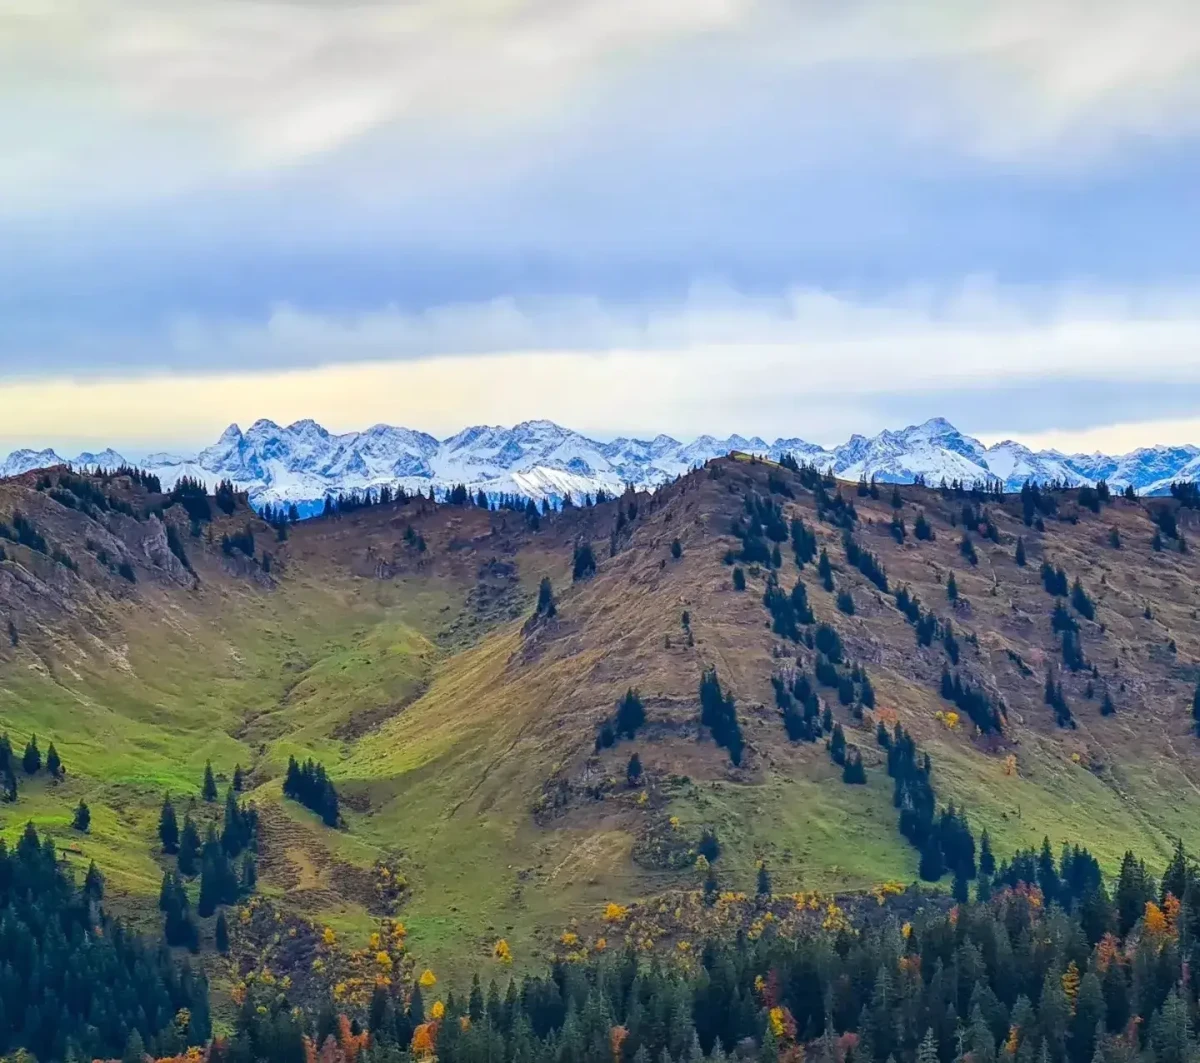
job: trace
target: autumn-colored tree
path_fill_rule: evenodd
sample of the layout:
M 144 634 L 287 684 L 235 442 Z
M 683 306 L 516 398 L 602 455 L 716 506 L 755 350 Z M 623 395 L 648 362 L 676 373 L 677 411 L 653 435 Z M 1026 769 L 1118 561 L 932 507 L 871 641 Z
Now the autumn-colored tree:
M 413 1056 L 418 1059 L 431 1059 L 436 1049 L 436 1023 L 430 1022 L 418 1025 L 414 1031 L 410 1047 Z
M 1075 1012 L 1079 991 L 1080 975 L 1076 962 L 1072 960 L 1060 979 L 1063 991 L 1067 999 L 1072 1016 Z
M 1172 937 L 1178 937 L 1179 927 L 1179 919 L 1182 906 L 1180 900 L 1172 893 L 1167 893 L 1162 906 L 1163 914 L 1167 924 L 1168 934 Z
M 609 1042 L 613 1063 L 621 1063 L 622 1057 L 622 1048 L 628 1036 L 628 1029 L 624 1026 L 617 1025 L 611 1028 L 609 1034 Z
M 369 1034 L 365 1029 L 357 1034 L 353 1033 L 350 1020 L 344 1013 L 338 1016 L 338 1044 L 346 1063 L 355 1063 L 361 1051 L 366 1048 L 369 1042 Z
M 1120 941 L 1110 932 L 1105 934 L 1096 947 L 1095 956 L 1093 966 L 1101 974 L 1106 973 L 1112 963 L 1120 958 Z
M 1169 931 L 1167 919 L 1162 909 L 1154 901 L 1146 901 L 1143 919 L 1143 929 L 1146 936 L 1150 938 L 1161 938 L 1166 936 Z

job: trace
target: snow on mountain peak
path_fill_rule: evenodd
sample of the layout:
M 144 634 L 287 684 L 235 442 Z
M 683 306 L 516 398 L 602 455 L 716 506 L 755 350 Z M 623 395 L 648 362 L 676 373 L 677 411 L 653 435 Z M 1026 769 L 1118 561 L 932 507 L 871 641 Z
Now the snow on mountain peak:
M 475 425 L 441 440 L 412 429 L 379 423 L 356 433 L 333 434 L 310 418 L 282 427 L 266 418 L 255 421 L 245 432 L 232 423 L 214 444 L 192 457 L 161 453 L 151 454 L 141 463 L 168 487 L 184 475 L 214 483 L 228 477 L 258 505 L 280 502 L 319 503 L 326 495 L 390 486 L 423 491 L 460 484 L 492 494 L 517 493 L 533 497 L 594 494 L 598 489 L 617 493 L 627 484 L 650 490 L 713 458 L 737 449 L 777 458 L 788 452 L 848 480 L 864 476 L 901 483 L 922 475 L 930 483 L 1000 479 L 1013 491 L 1028 479 L 1082 485 L 1104 478 L 1116 489 L 1131 484 L 1141 493 L 1164 492 L 1172 480 L 1200 477 L 1200 447 L 1146 447 L 1123 456 L 1064 454 L 1052 450 L 1036 451 L 1011 439 L 987 447 L 939 416 L 918 424 L 869 436 L 858 434 L 831 450 L 795 437 L 767 443 L 760 437 L 702 435 L 685 444 L 664 433 L 649 439 L 622 437 L 604 443 L 544 419 L 529 420 L 511 427 Z M 0 477 L 66 462 L 52 450 L 17 450 L 0 465 Z M 126 461 L 112 449 L 78 455 L 74 464 L 87 467 L 114 467 Z

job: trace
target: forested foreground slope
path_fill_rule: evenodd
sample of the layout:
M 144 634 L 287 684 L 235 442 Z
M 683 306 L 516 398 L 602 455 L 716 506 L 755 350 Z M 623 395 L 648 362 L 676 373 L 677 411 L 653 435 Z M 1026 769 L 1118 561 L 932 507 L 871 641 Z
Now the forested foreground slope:
M 1127 848 L 1161 869 L 1176 843 L 1200 849 L 1200 747 L 1194 715 L 1200 628 L 1192 495 L 1145 501 L 1055 489 L 1001 497 L 970 488 L 836 484 L 807 470 L 731 456 L 658 491 L 533 515 L 520 505 L 487 510 L 469 500 L 390 499 L 297 523 L 252 513 L 233 491 L 162 493 L 149 477 L 38 472 L 0 483 L 1 718 L 12 748 L 0 817 L 11 842 L 33 821 L 82 872 L 93 859 L 106 878 L 106 906 L 157 933 L 162 895 L 182 946 L 191 926 L 222 993 L 238 987 L 240 972 L 212 957 L 218 911 L 243 912 L 225 932 L 260 947 L 260 913 L 361 948 L 382 917 L 404 921 L 403 955 L 445 974 L 533 966 L 554 952 L 592 950 L 597 936 L 675 953 L 721 919 L 751 926 L 764 865 L 773 894 L 850 892 L 922 878 L 962 891 L 979 869 L 983 831 L 999 861 L 1043 841 L 1083 845 L 1114 875 Z M 160 831 L 167 796 L 175 822 L 196 834 L 195 867 L 182 866 Z M 369 997 L 371 979 L 351 971 L 344 994 Z M 732 894 L 725 907 L 655 902 Z M 276 963 L 300 979 L 300 959 L 276 948 Z M 24 755 L 36 735 L 37 766 L 28 772 Z M 304 978 L 313 982 L 313 955 L 302 951 Z M 51 741 L 62 769 L 46 765 Z

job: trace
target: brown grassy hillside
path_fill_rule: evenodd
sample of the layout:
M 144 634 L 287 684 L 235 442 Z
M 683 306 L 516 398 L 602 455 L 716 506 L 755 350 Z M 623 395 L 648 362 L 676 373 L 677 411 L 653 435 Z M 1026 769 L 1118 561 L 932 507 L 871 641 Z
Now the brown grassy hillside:
M 715 866 L 723 886 L 750 888 L 758 860 L 770 866 L 778 888 L 856 888 L 916 876 L 916 854 L 899 834 L 875 722 L 899 721 L 931 756 L 938 799 L 965 805 L 975 829 L 987 827 L 1000 856 L 1047 836 L 1088 845 L 1111 868 L 1128 845 L 1161 862 L 1174 835 L 1200 845 L 1200 748 L 1191 715 L 1200 629 L 1196 558 L 1170 538 L 1153 550 L 1156 510 L 1170 508 L 1186 541 L 1198 517 L 1173 501 L 1111 501 L 1093 512 L 1072 491 L 1052 494 L 1055 511 L 1026 526 L 1019 499 L 983 501 L 913 486 L 860 496 L 853 484 L 838 488 L 857 510 L 853 539 L 887 569 L 887 595 L 847 562 L 843 533 L 793 471 L 736 457 L 722 460 L 657 493 L 554 514 L 533 530 L 521 514 L 421 503 L 380 506 L 298 524 L 284 542 L 242 507 L 192 534 L 180 507 L 140 520 L 160 500 L 126 479 L 101 485 L 135 514 L 64 507 L 32 475 L 0 484 L 0 521 L 20 510 L 46 540 L 46 553 L 7 541 L 0 569 L 0 617 L 12 619 L 18 637 L 0 647 L 0 715 L 18 750 L 30 732 L 55 741 L 69 770 L 64 781 L 24 780 L 17 805 L 0 806 L 6 834 L 32 816 L 66 841 L 70 810 L 83 795 L 93 808 L 93 832 L 81 843 L 133 909 L 156 893 L 161 866 L 153 829 L 163 790 L 195 795 L 205 758 L 225 780 L 238 762 L 247 770 L 262 817 L 261 890 L 268 896 L 349 931 L 390 907 L 377 890 L 381 865 L 406 879 L 397 903 L 417 950 L 435 958 L 487 954 L 497 936 L 508 937 L 520 962 L 609 900 L 631 901 L 698 880 L 693 860 L 702 829 L 714 830 L 724 849 Z M 814 669 L 813 649 L 774 633 L 762 597 L 770 565 L 741 565 L 748 587 L 734 590 L 731 529 L 750 495 L 771 500 L 812 529 L 833 565 L 836 589 L 853 597 L 854 615 L 841 612 L 811 563 L 800 571 L 785 540 L 777 579 L 785 592 L 802 578 L 816 619 L 838 630 L 848 658 L 864 667 L 876 694 L 876 708 L 859 713 L 826 687 L 819 694 L 864 758 L 867 785 L 848 786 L 821 743 L 789 742 L 770 679 Z M 904 585 L 957 636 L 959 677 L 1003 707 L 1002 735 L 978 736 L 964 717 L 951 729 L 939 687 L 948 652 L 942 639 L 922 648 L 891 592 Z M 322 758 L 343 794 L 346 829 L 332 832 L 280 793 L 280 775 L 290 753 Z M 1066 670 L 1040 568 L 1044 559 L 1081 583 L 1096 609 L 1091 621 L 1069 606 L 1087 669 Z M 747 749 L 738 767 L 699 724 L 698 679 L 710 666 L 734 698 Z M 638 688 L 648 719 L 635 738 L 596 752 L 596 734 L 629 686 Z M 1047 670 L 1060 682 L 1076 726 L 1060 727 L 1043 697 Z M 572 583 L 572 552 L 587 540 L 599 561 L 595 576 Z M 557 615 L 529 622 L 541 577 L 554 583 Z M 961 550 L 964 504 L 979 509 L 972 566 Z M 249 523 L 255 535 L 255 561 L 219 546 Z M 166 525 L 173 523 L 193 573 L 168 548 Z M 633 787 L 625 766 L 636 749 L 646 771 Z M 937 535 L 929 542 L 913 535 L 919 512 Z M 902 544 L 891 531 L 895 515 L 906 525 Z M 1014 562 L 1018 535 L 1028 563 Z M 1106 692 L 1116 713 L 1100 715 Z

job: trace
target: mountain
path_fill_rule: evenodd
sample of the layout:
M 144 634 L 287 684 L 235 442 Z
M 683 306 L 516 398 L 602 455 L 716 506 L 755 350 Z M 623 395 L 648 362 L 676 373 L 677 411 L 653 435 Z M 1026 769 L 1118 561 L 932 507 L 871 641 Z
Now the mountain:
M 1035 451 L 1011 439 L 989 447 L 940 418 L 870 437 L 856 435 L 832 450 L 796 437 L 767 441 L 759 437 L 703 435 L 686 444 L 664 434 L 647 441 L 624 437 L 603 443 L 543 419 L 510 427 L 472 426 L 442 440 L 420 431 L 380 424 L 359 432 L 333 434 L 309 418 L 283 427 L 269 420 L 258 420 L 246 430 L 231 424 L 214 444 L 191 456 L 155 452 L 140 462 L 169 486 L 185 475 L 211 484 L 227 477 L 257 505 L 295 502 L 306 516 L 320 509 L 325 496 L 390 486 L 426 493 L 460 484 L 492 496 L 519 494 L 537 499 L 617 493 L 630 484 L 640 490 L 653 490 L 716 457 L 738 450 L 778 458 L 785 452 L 849 481 L 864 477 L 895 483 L 1000 480 L 1010 492 L 1029 480 L 1083 486 L 1105 479 L 1116 490 L 1131 485 L 1141 494 L 1165 494 L 1173 480 L 1200 477 L 1200 446 L 1150 447 L 1119 456 Z M 0 465 L 0 477 L 67 462 L 53 451 L 17 450 Z M 82 453 L 69 462 L 77 468 L 113 468 L 126 460 L 110 448 L 99 454 Z
M 1200 656 L 1200 511 L 1175 498 L 1082 499 L 1078 490 L 1046 490 L 1027 520 L 1020 500 L 912 485 L 875 493 L 843 483 L 840 507 L 816 478 L 765 463 L 724 456 L 658 490 L 529 518 L 522 512 L 406 499 L 272 528 L 237 497 L 231 511 L 176 504 L 126 475 L 26 474 L 0 482 L 0 713 L 14 749 L 53 741 L 66 773 L 19 773 L 17 799 L 0 821 L 10 847 L 28 820 L 49 833 L 66 861 L 94 860 L 107 880 L 105 902 L 157 929 L 162 873 L 177 866 L 156 841 L 164 793 L 205 830 L 222 826 L 223 802 L 200 799 L 205 761 L 211 761 L 221 798 L 241 765 L 245 800 L 257 810 L 258 897 L 230 922 L 236 962 L 292 980 L 299 999 L 327 999 L 319 968 L 366 1007 L 375 974 L 348 966 L 388 915 L 404 920 L 407 957 L 457 988 L 506 941 L 519 972 L 559 951 L 567 935 L 669 955 L 703 937 L 709 916 L 748 932 L 764 913 L 753 900 L 757 865 L 767 863 L 781 905 L 797 890 L 863 894 L 885 882 L 914 883 L 922 865 L 900 822 L 877 724 L 900 725 L 929 759 L 937 806 L 965 809 L 977 843 L 985 827 L 999 860 L 1048 838 L 1086 846 L 1112 875 L 1129 847 L 1161 870 L 1179 834 L 1192 853 L 1200 847 L 1200 745 L 1192 708 Z M 311 424 L 287 435 L 285 454 L 268 425 L 225 434 L 214 459 L 257 476 L 301 463 L 315 482 L 356 462 L 419 461 L 529 476 L 638 463 L 671 471 L 674 441 L 594 443 L 545 422 L 463 433 L 451 444 L 387 428 L 339 440 Z M 845 464 L 880 461 L 911 474 L 953 455 L 976 466 L 999 453 L 936 424 L 846 445 Z M 322 762 L 342 802 L 339 830 L 280 792 L 290 756 Z M 707 831 L 720 845 L 711 867 L 727 900 L 707 909 L 695 857 Z M 832 589 L 792 547 L 792 523 L 827 556 Z M 720 715 L 702 719 L 701 677 L 713 667 L 723 687 Z M 646 718 L 615 734 L 614 713 L 633 688 Z M 857 780 L 830 758 L 837 733 L 866 776 Z M 213 916 L 204 917 L 200 963 L 215 964 Z M 556 608 L 535 616 L 541 579 L 549 579 Z M 81 798 L 92 810 L 86 836 L 69 826 Z M 1061 572 L 1066 598 L 1048 592 L 1042 562 Z M 307 946 L 328 926 L 345 953 Z M 595 568 L 575 564 L 587 545 Z

